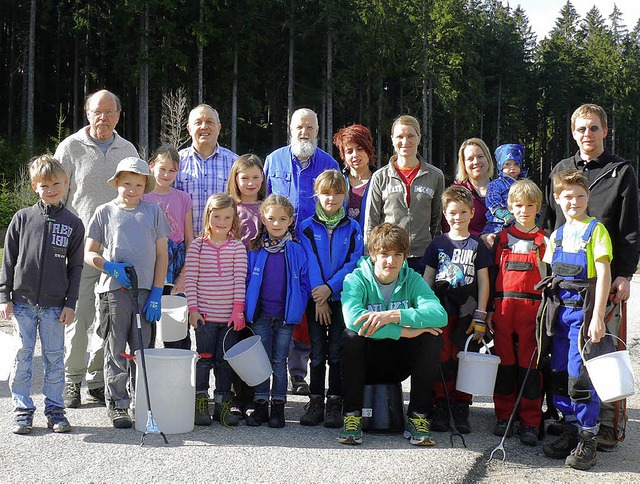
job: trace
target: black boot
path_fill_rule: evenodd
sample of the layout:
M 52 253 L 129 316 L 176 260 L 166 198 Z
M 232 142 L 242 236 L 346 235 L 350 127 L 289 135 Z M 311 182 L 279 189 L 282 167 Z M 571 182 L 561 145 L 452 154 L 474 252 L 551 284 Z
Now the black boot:
M 343 424 L 342 407 L 342 398 L 335 395 L 331 395 L 327 397 L 326 403 L 326 407 L 324 420 L 324 426 L 328 428 L 341 428 Z
M 256 427 L 260 426 L 265 422 L 269 421 L 268 408 L 268 402 L 265 400 L 259 400 L 254 403 L 254 408 L 247 411 L 247 416 L 245 420 L 247 426 L 252 426 Z
M 438 400 L 435 405 L 435 408 L 433 412 L 433 417 L 431 421 L 431 430 L 438 432 L 445 432 L 449 430 L 450 424 L 450 415 L 446 400 Z
M 271 411 L 269 420 L 268 424 L 270 428 L 283 428 L 285 425 L 285 418 L 284 414 L 285 406 L 285 401 L 281 400 L 271 400 Z
M 578 444 L 578 429 L 573 425 L 565 422 L 562 434 L 553 442 L 548 444 L 543 444 L 543 451 L 546 456 L 557 459 L 565 459 Z
M 462 434 L 469 434 L 471 430 L 469 419 L 469 404 L 466 402 L 457 402 L 453 408 L 453 418 L 457 431 Z
M 582 430 L 579 434 L 580 439 L 576 447 L 571 451 L 570 455 L 566 458 L 565 463 L 569 467 L 580 470 L 590 470 L 596 463 L 596 453 L 597 441 L 596 434 L 586 430 Z
M 305 411 L 303 415 L 300 419 L 300 424 L 306 426 L 316 426 L 321 423 L 324 419 L 324 403 L 322 395 L 311 395 L 310 400 L 304 407 Z

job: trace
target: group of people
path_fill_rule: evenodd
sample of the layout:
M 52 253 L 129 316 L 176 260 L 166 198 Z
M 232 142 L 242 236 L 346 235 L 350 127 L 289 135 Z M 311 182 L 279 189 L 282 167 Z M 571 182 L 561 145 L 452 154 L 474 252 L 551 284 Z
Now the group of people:
M 520 441 L 537 446 L 542 422 L 543 388 L 548 390 L 547 407 L 560 409 L 564 418 L 556 426 L 557 440 L 543 446 L 544 453 L 582 470 L 595 464 L 596 447 L 611 451 L 624 431 L 617 411 L 601 404 L 584 370 L 578 349 L 588 337 L 595 343 L 621 330 L 619 305 L 609 312 L 607 305 L 627 300 L 638 253 L 638 198 L 636 177 L 630 164 L 603 148 L 608 125 L 604 109 L 584 104 L 572 115 L 572 131 L 580 151 L 555 167 L 543 193 L 526 175 L 524 147 L 514 143 L 496 148 L 497 179 L 490 151 L 481 139 L 469 138 L 460 146 L 456 182 L 446 190 L 443 173 L 417 155 L 422 133 L 417 119 L 407 115 L 397 117 L 390 130 L 395 155 L 377 171 L 371 132 L 358 123 L 341 129 L 333 138 L 345 168 L 317 146 L 318 120 L 313 110 L 301 109 L 291 115 L 290 144 L 271 153 L 263 163 L 255 154 L 237 155 L 219 145 L 220 121 L 217 111 L 204 103 L 191 110 L 187 126 L 193 145 L 180 151 L 164 144 L 145 163 L 133 146 L 114 131 L 122 109 L 117 97 L 105 89 L 90 96 L 85 107 L 89 125 L 62 142 L 54 155 L 37 157 L 30 165 L 32 187 L 41 198 L 35 206 L 17 212 L 8 230 L 0 280 L 0 312 L 3 317 L 13 316 L 21 342 L 11 379 L 16 434 L 31 432 L 35 407 L 30 395 L 31 366 L 36 333 L 39 328 L 45 366 L 45 414 L 54 433 L 71 430 L 63 408 L 81 406 L 81 381 L 86 377 L 89 396 L 105 405 L 114 428 L 131 428 L 131 365 L 124 352 L 152 345 L 164 293 L 185 295 L 197 348 L 195 425 L 238 425 L 284 427 L 288 361 L 293 392 L 310 394 L 300 424 L 340 428 L 340 443 L 362 444 L 363 391 L 366 384 L 412 380 L 404 434 L 413 445 L 435 445 L 430 431 L 470 432 L 469 412 L 472 396 L 455 390 L 458 350 L 467 345 L 476 349 L 491 332 L 500 361 L 494 397 L 497 436 L 514 434 L 507 422 L 517 403 Z M 272 377 L 252 388 L 246 387 L 223 358 L 224 349 L 241 339 L 246 325 L 259 335 L 273 367 Z M 132 271 L 136 274 L 143 327 L 141 342 L 136 335 L 132 294 Z M 183 341 L 164 343 L 165 347 L 190 349 L 189 331 Z M 212 414 L 209 409 L 211 370 L 215 377 Z M 550 360 L 550 379 L 538 369 L 545 360 Z

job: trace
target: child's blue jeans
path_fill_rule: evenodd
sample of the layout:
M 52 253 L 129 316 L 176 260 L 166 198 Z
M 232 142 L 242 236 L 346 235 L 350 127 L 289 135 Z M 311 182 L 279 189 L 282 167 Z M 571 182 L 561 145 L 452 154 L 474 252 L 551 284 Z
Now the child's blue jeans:
M 20 338 L 20 345 L 11 377 L 10 386 L 15 409 L 35 410 L 35 406 L 30 395 L 32 379 L 33 359 L 37 331 L 39 331 L 42 350 L 42 358 L 45 372 L 43 387 L 43 393 L 45 397 L 45 414 L 64 408 L 62 393 L 64 388 L 64 327 L 59 318 L 63 307 L 43 307 L 20 304 L 14 304 L 14 319 Z
M 233 376 L 233 371 L 228 362 L 223 358 L 225 349 L 229 349 L 239 341 L 239 332 L 228 328 L 225 323 L 208 322 L 198 326 L 195 332 L 197 352 L 212 354 L 210 358 L 200 357 L 196 364 L 196 396 L 208 396 L 210 373 L 214 369 L 215 383 L 214 399 L 216 403 L 221 403 L 225 397 L 230 395 Z M 225 342 L 225 334 L 228 334 Z
M 285 323 L 283 319 L 270 317 L 261 317 L 253 323 L 252 328 L 256 334 L 260 336 L 272 366 L 273 372 L 273 383 L 271 384 L 270 379 L 256 386 L 255 391 L 254 401 L 263 400 L 269 400 L 269 391 L 271 386 L 271 400 L 277 400 L 286 401 L 287 385 L 288 381 L 287 376 L 287 359 L 289 352 L 289 348 L 295 325 Z

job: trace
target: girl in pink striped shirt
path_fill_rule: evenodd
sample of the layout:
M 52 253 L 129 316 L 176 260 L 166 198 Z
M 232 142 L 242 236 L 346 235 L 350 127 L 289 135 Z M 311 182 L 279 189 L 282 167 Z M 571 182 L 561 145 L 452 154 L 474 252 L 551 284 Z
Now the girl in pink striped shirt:
M 223 344 L 226 335 L 226 347 L 230 349 L 239 339 L 239 333 L 245 326 L 244 314 L 245 300 L 245 283 L 247 272 L 247 255 L 245 247 L 239 239 L 239 221 L 234 201 L 226 194 L 218 193 L 209 198 L 204 209 L 203 231 L 190 246 L 186 258 L 184 272 L 190 324 L 195 328 L 197 351 L 202 355 L 196 365 L 196 402 L 195 425 L 210 425 L 212 421 L 208 408 L 208 397 L 210 370 L 214 369 L 215 381 L 214 401 L 215 405 L 213 419 L 220 421 L 224 426 L 238 425 L 241 415 L 240 409 L 231 405 L 232 396 L 231 389 L 233 370 L 223 358 L 224 351 Z

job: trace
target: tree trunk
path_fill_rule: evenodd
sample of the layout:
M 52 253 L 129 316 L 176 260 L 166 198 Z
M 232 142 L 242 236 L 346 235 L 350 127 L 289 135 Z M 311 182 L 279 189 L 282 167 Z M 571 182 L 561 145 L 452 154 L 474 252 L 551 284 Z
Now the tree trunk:
M 291 0 L 290 5 L 289 41 L 288 68 L 288 78 L 287 101 L 287 126 L 289 126 L 293 112 L 294 102 L 294 50 L 294 30 L 295 8 L 295 0 Z
M 148 135 L 149 101 L 149 69 L 148 46 L 149 20 L 148 4 L 145 3 L 143 14 L 141 18 L 141 28 L 140 53 L 142 62 L 139 80 L 139 117 L 138 121 L 139 127 L 139 152 L 142 157 L 146 157 L 148 153 Z
M 331 155 L 333 152 L 333 145 L 332 141 L 333 137 L 333 100 L 332 77 L 332 67 L 333 57 L 332 53 L 333 49 L 332 34 L 330 29 L 327 35 L 327 95 L 326 118 L 326 123 L 327 127 L 326 132 L 326 138 L 325 151 Z
M 496 132 L 496 138 L 495 145 L 496 147 L 500 145 L 500 137 L 501 115 L 501 107 L 502 85 L 502 77 L 500 74 L 498 81 L 499 81 L 498 85 L 497 104 L 497 109 Z
M 236 152 L 237 132 L 238 97 L 237 93 L 238 89 L 238 50 L 237 43 L 235 43 L 234 50 L 233 80 L 232 87 L 232 102 L 231 125 L 231 151 Z
M 199 25 L 200 31 L 198 39 L 197 49 L 198 53 L 197 68 L 197 77 L 198 81 L 197 90 L 197 104 L 200 104 L 204 102 L 203 81 L 203 48 L 202 35 L 204 35 L 204 0 L 200 0 L 199 17 Z
M 611 124 L 611 152 L 614 153 L 616 152 L 616 103 L 615 100 L 612 107 Z
M 81 110 L 80 106 L 81 102 L 79 98 L 79 88 L 80 90 L 79 81 L 80 77 L 79 68 L 80 43 L 77 31 L 74 37 L 74 48 L 73 81 L 73 131 L 75 132 L 79 130 L 83 121 L 83 119 L 80 114 Z
M 36 20 L 36 0 L 31 0 L 30 9 L 29 31 L 28 50 L 27 84 L 26 131 L 27 143 L 31 152 L 34 142 L 34 106 L 35 84 L 35 46 L 36 42 L 35 38 Z

